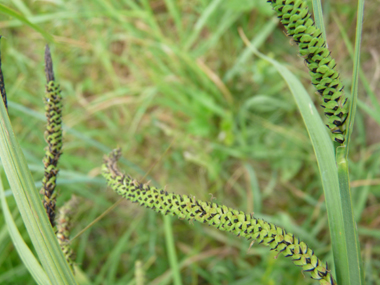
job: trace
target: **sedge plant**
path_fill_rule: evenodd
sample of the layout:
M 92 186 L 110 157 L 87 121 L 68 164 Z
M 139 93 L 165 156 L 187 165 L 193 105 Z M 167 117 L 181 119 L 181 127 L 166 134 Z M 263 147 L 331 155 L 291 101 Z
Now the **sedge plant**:
M 338 171 L 340 185 L 334 189 L 325 189 L 325 191 L 334 191 L 344 195 L 342 202 L 337 208 L 345 211 L 345 217 L 340 214 L 340 218 L 329 216 L 331 235 L 337 237 L 344 231 L 344 237 L 333 240 L 334 256 L 337 268 L 338 281 L 344 284 L 362 284 L 364 277 L 362 269 L 356 224 L 352 214 L 352 205 L 348 179 L 346 158 L 341 156 L 342 149 L 347 150 L 347 142 L 352 128 L 347 132 L 349 123 L 347 119 L 355 112 L 355 96 L 352 96 L 351 104 L 343 90 L 344 86 L 340 79 L 335 60 L 331 56 L 321 30 L 315 24 L 310 13 L 306 2 L 302 0 L 268 0 L 285 27 L 288 35 L 292 37 L 299 47 L 300 55 L 304 58 L 310 74 L 312 83 L 322 98 L 321 106 L 327 119 L 326 126 L 330 129 L 332 138 L 335 143 L 337 156 L 336 166 Z M 287 256 L 291 256 L 296 265 L 303 266 L 303 271 L 312 271 L 311 278 L 320 280 L 320 284 L 336 284 L 327 266 L 322 263 L 307 246 L 292 235 L 274 225 L 255 219 L 244 213 L 222 206 L 196 200 L 189 197 L 170 194 L 163 190 L 158 190 L 137 182 L 128 176 L 122 174 L 114 164 L 120 155 L 117 150 L 106 158 L 103 167 L 103 175 L 113 190 L 124 197 L 163 214 L 168 214 L 191 220 L 193 219 L 216 227 L 221 230 L 226 230 L 270 246 L 272 250 L 277 250 Z M 359 12 L 358 23 L 361 19 Z M 357 53 L 360 48 L 357 44 Z M 353 95 L 357 92 L 354 88 Z M 349 108 L 351 113 L 349 117 Z
M 305 93 L 293 77 L 288 75 L 283 66 L 259 53 L 246 40 L 242 31 L 241 36 L 253 53 L 272 63 L 283 76 L 292 89 L 314 146 L 320 170 L 325 193 L 334 260 L 334 266 L 328 265 L 316 256 L 313 249 L 295 235 L 284 228 L 239 210 L 215 203 L 199 200 L 192 196 L 169 193 L 165 190 L 139 182 L 122 172 L 117 165 L 122 152 L 118 149 L 105 156 L 101 171 L 109 186 L 118 194 L 125 198 L 162 214 L 207 224 L 221 231 L 227 231 L 266 246 L 290 259 L 321 284 L 363 284 L 363 273 L 360 257 L 360 247 L 355 223 L 353 219 L 347 162 L 348 148 L 356 105 L 357 81 L 357 68 L 354 72 L 354 85 L 350 97 L 345 93 L 336 62 L 330 54 L 323 32 L 324 28 L 316 25 L 304 0 L 268 0 L 270 4 L 277 14 L 287 33 L 298 46 L 300 55 L 304 58 L 312 83 L 321 97 L 321 104 L 326 120 L 325 124 L 331 133 L 331 140 L 320 130 L 321 122 L 309 98 L 302 97 Z M 43 183 L 44 205 L 46 212 L 40 220 L 42 205 L 37 203 L 35 193 L 31 203 L 26 194 L 33 186 L 20 150 L 13 151 L 9 148 L 2 150 L 1 156 L 4 166 L 8 179 L 20 173 L 25 175 L 27 182 L 23 183 L 23 178 L 19 177 L 10 183 L 14 192 L 23 220 L 34 211 L 38 213 L 27 228 L 40 259 L 43 266 L 38 268 L 38 272 L 46 271 L 49 280 L 55 284 L 75 284 L 72 269 L 72 251 L 69 245 L 69 213 L 74 207 L 72 201 L 60 209 L 58 218 L 54 219 L 56 199 L 55 188 L 58 171 L 58 160 L 61 154 L 62 142 L 62 104 L 59 86 L 55 83 L 50 52 L 47 47 L 46 54 L 47 95 L 45 99 L 48 122 L 46 136 L 48 144 L 44 160 L 45 176 Z M 1 107 L 2 129 L 1 146 L 18 145 L 13 135 L 8 138 L 6 134 L 11 128 L 6 111 L 6 98 L 3 78 L 0 65 L 0 88 L 4 103 Z M 358 19 L 358 31 L 356 49 L 357 57 L 355 63 L 359 63 L 360 32 L 363 9 L 363 2 L 359 0 Z M 58 242 L 52 239 L 54 228 L 62 251 L 57 252 Z M 12 156 L 21 156 L 20 161 L 12 162 Z M 42 228 L 43 234 L 38 237 L 37 228 Z M 34 207 L 31 211 L 27 206 L 28 202 Z M 35 277 L 38 283 L 43 284 L 42 279 Z M 42 238 L 46 231 L 49 239 Z M 44 254 L 49 254 L 51 258 L 43 258 Z M 51 228 L 45 227 L 48 220 Z M 325 135 L 318 137 L 318 132 Z M 33 270 L 29 264 L 28 269 Z M 322 149 L 326 152 L 321 154 Z

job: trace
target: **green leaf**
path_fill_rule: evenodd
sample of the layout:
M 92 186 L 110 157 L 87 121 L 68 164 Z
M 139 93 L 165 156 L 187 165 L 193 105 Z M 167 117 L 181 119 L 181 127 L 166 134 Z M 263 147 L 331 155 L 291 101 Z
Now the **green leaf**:
M 26 268 L 27 268 L 34 279 L 38 284 L 47 285 L 51 284 L 45 272 L 42 268 L 40 264 L 27 245 L 19 232 L 11 214 L 8 207 L 5 195 L 4 194 L 3 184 L 0 175 L 0 193 L 2 209 L 3 213 L 8 229 L 9 234 L 18 253 Z
M 32 242 L 43 267 L 48 277 L 53 284 L 76 284 L 74 277 L 58 244 L 57 240 L 49 222 L 41 201 L 41 198 L 34 186 L 34 182 L 20 147 L 16 139 L 6 110 L 4 104 L 0 104 L 0 155 L 5 172 L 18 208 Z
M 205 25 L 210 17 L 216 10 L 222 2 L 222 0 L 213 0 L 207 7 L 199 18 L 194 27 L 185 44 L 184 45 L 183 49 L 184 51 L 188 51 L 194 43 Z
M 43 30 L 38 26 L 32 23 L 26 18 L 20 14 L 13 10 L 1 4 L 0 5 L 0 12 L 4 14 L 8 15 L 14 18 L 15 18 L 25 24 L 41 34 L 48 42 L 52 42 L 54 41 L 52 36 L 48 33 Z

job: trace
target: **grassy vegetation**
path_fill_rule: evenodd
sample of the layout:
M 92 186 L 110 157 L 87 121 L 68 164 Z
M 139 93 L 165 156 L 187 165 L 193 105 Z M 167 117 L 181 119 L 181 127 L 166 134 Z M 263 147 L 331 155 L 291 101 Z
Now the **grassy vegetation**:
M 330 240 L 321 182 L 311 143 L 295 103 L 285 82 L 270 63 L 254 55 L 244 44 L 238 33 L 239 26 L 261 52 L 283 63 L 290 63 L 288 68 L 301 79 L 317 106 L 321 102 L 310 83 L 303 61 L 289 42 L 269 5 L 264 0 L 164 1 L 69 1 L 63 2 L 39 2 L 5 1 L 5 5 L 19 12 L 44 31 L 54 36 L 55 43 L 51 45 L 56 77 L 63 89 L 64 107 L 64 146 L 60 164 L 57 205 L 61 206 L 73 193 L 80 198 L 73 224 L 73 235 L 79 232 L 117 201 L 118 197 L 106 188 L 105 182 L 99 175 L 103 155 L 119 144 L 123 149 L 122 167 L 136 178 L 160 185 L 167 185 L 167 190 L 192 195 L 207 202 L 212 199 L 282 226 L 308 243 L 320 258 L 332 264 Z M 167 219 L 128 202 L 124 202 L 72 242 L 79 273 L 94 284 L 138 284 L 143 270 L 146 282 L 150 284 L 172 284 L 173 278 L 171 267 L 179 266 L 183 284 L 290 284 L 313 284 L 312 280 L 306 278 L 288 261 L 263 247 L 253 246 L 247 241 L 199 224 Z M 376 27 L 380 25 L 376 12 L 377 4 L 368 2 L 365 14 L 362 62 L 363 69 L 357 125 L 351 142 L 350 165 L 355 216 L 358 224 L 367 284 L 380 284 L 379 199 L 380 128 L 368 118 L 380 122 L 375 96 L 378 89 L 378 53 L 380 42 Z M 8 97 L 11 122 L 38 187 L 43 176 L 44 137 L 43 132 L 45 123 L 43 99 L 45 79 L 43 64 L 45 40 L 42 35 L 14 18 L 1 14 L 0 27 L 2 36 L 2 64 Z M 324 7 L 328 45 L 337 61 L 346 90 L 350 90 L 352 63 L 349 42 L 354 43 L 356 4 L 336 1 Z M 7 232 L 4 217 L 0 217 L 0 284 L 35 284 L 20 259 Z M 9 194 L 8 202 L 22 236 L 29 241 L 13 199 Z M 174 240 L 178 265 L 173 257 L 170 240 Z M 172 230 L 173 236 L 165 235 Z

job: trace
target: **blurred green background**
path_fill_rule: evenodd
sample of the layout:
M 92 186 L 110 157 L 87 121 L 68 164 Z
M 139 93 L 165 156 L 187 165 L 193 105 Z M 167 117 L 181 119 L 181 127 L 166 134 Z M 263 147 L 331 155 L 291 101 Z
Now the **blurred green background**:
M 54 37 L 54 43 L 50 43 L 56 77 L 63 90 L 65 135 L 58 180 L 58 207 L 74 194 L 82 198 L 76 210 L 72 233 L 76 234 L 120 198 L 106 187 L 104 179 L 99 175 L 103 155 L 119 145 L 123 150 L 122 170 L 138 179 L 165 187 L 168 191 L 191 195 L 249 212 L 285 228 L 307 242 L 323 260 L 331 262 L 329 234 L 321 184 L 315 157 L 299 112 L 285 83 L 269 63 L 253 56 L 238 34 L 239 27 L 260 51 L 285 64 L 304 84 L 317 105 L 320 101 L 313 88 L 303 61 L 297 53 L 297 46 L 287 37 L 266 0 L 199 0 L 83 1 L 73 0 L 39 1 L 5 0 L 0 3 L 16 11 Z M 173 284 L 169 262 L 162 216 L 124 200 L 115 210 L 96 223 L 73 242 L 77 263 L 92 284 L 135 284 L 135 262 L 141 260 L 147 284 Z M 172 223 L 175 243 L 183 284 L 316 284 L 289 261 L 264 247 L 254 245 L 249 250 L 250 242 L 205 226 L 172 218 Z M 44 49 L 46 41 L 41 34 L 8 15 L 0 14 L 2 66 L 9 102 L 9 112 L 14 129 L 25 154 L 38 189 L 43 175 L 44 135 Z M 380 284 L 380 186 L 380 125 L 359 108 L 350 155 L 350 163 L 354 209 L 358 224 L 367 284 Z M 355 35 L 356 5 L 353 1 L 340 0 L 325 3 L 324 10 L 329 47 L 336 60 L 348 94 L 351 86 L 352 63 L 345 37 L 352 43 Z M 360 90 L 359 100 L 369 107 L 367 92 L 379 97 L 380 59 L 380 6 L 378 1 L 367 1 L 366 6 L 362 48 L 362 67 L 368 86 Z M 12 245 L 4 220 L 0 216 L 0 284 L 35 284 Z M 7 200 L 13 207 L 13 214 L 25 239 L 29 240 L 11 195 Z

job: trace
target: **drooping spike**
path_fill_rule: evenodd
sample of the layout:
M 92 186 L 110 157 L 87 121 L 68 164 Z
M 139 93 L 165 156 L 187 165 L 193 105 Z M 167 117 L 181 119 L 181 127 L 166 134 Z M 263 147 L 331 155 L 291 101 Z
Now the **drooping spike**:
M 309 74 L 311 75 L 312 83 L 323 98 L 323 102 L 327 103 L 331 100 L 336 101 L 336 105 L 334 104 L 327 105 L 323 104 L 325 114 L 328 118 L 329 122 L 327 126 L 334 125 L 334 127 L 330 128 L 333 140 L 339 143 L 343 144 L 345 140 L 346 128 L 345 122 L 348 116 L 348 109 L 349 105 L 347 96 L 343 93 L 343 84 L 339 78 L 339 74 L 336 69 L 336 64 L 328 49 L 325 41 L 319 28 L 317 28 L 309 12 L 306 2 L 303 0 L 289 0 L 284 1 L 274 0 L 268 0 L 277 14 L 288 33 L 294 40 L 298 44 L 300 53 L 304 58 L 309 70 Z M 336 116 L 334 108 L 337 106 L 338 109 L 342 110 L 340 120 L 330 118 Z M 339 133 L 334 130 L 337 128 L 341 131 Z
M 104 156 L 104 163 L 102 166 L 102 174 L 106 179 L 109 185 L 115 192 L 132 201 L 137 201 L 139 204 L 165 215 L 168 214 L 176 216 L 181 219 L 195 220 L 203 223 L 207 222 L 210 225 L 222 231 L 227 231 L 248 239 L 256 240 L 258 244 L 263 244 L 284 255 L 292 258 L 295 264 L 302 267 L 304 271 L 309 271 L 313 279 L 320 280 L 320 284 L 336 284 L 331 274 L 325 267 L 319 265 L 324 263 L 317 258 L 314 253 L 307 245 L 292 234 L 273 224 L 249 215 L 226 206 L 213 203 L 211 207 L 206 207 L 207 203 L 185 195 L 180 195 L 163 191 L 152 186 L 149 189 L 142 184 L 134 180 L 134 183 L 129 183 L 132 179 L 127 175 L 122 174 L 117 165 L 117 161 L 121 154 L 120 149 L 116 149 L 108 156 Z M 157 193 L 154 203 L 143 201 L 143 197 L 155 196 L 152 193 Z M 132 191 L 139 199 L 130 199 L 129 196 Z M 137 193 L 134 189 L 137 187 L 143 189 Z M 200 207 L 202 204 L 202 215 L 199 215 Z

